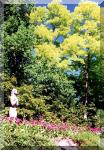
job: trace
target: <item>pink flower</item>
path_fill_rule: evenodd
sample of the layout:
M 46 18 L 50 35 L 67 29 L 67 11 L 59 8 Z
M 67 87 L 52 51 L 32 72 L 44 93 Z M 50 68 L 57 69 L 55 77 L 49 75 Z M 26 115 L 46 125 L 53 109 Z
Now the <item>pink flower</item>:
M 31 125 L 36 126 L 34 125 L 38 125 L 38 121 L 37 120 L 34 120 L 30 121 Z
M 15 122 L 15 123 L 19 125 L 20 124 L 22 123 L 22 120 L 18 118 L 17 118 Z
M 95 133 L 100 132 L 101 132 L 101 128 L 89 128 L 90 130 L 91 131 Z

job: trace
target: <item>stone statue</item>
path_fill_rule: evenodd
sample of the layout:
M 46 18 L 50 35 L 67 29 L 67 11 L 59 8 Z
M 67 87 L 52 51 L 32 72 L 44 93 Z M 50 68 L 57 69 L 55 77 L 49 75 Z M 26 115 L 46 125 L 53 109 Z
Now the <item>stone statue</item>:
M 11 94 L 10 100 L 11 104 L 11 106 L 9 112 L 9 117 L 15 119 L 17 118 L 17 110 L 16 109 L 18 105 L 18 101 L 17 94 L 18 94 L 16 89 L 12 89 Z

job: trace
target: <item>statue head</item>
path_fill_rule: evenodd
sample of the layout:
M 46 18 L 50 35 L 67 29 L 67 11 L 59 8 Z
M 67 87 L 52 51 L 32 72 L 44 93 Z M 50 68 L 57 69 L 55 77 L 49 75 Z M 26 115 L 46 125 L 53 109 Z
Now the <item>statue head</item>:
M 18 93 L 17 94 L 17 89 L 13 88 L 15 89 L 12 89 L 11 94 L 13 94 L 17 95 Z

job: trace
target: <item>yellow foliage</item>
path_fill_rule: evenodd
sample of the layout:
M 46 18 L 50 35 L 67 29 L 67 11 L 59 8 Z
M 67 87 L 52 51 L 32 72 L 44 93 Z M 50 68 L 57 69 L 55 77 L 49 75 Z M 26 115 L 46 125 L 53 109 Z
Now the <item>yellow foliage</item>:
M 57 29 L 57 31 L 59 35 L 64 35 L 62 36 L 68 35 L 66 34 L 70 31 L 70 27 L 66 27 L 60 26 L 61 27 Z
M 84 40 L 83 37 L 82 37 L 77 34 L 73 34 L 75 35 L 72 35 L 65 39 L 63 43 L 61 45 L 61 49 L 63 49 L 63 54 L 67 54 L 68 53 L 72 54 L 74 51 L 74 53 L 78 52 L 81 48 L 81 46 L 82 48 L 84 44 Z
M 57 25 L 69 26 L 72 21 L 71 13 L 70 13 L 68 9 L 67 11 L 67 8 L 65 6 L 56 4 L 50 4 L 48 5 L 49 13 L 50 14 L 48 14 L 50 18 L 48 22 L 50 23 L 59 26 Z
M 80 64 L 85 64 L 84 59 L 88 54 L 88 52 L 93 53 L 99 54 L 100 50 L 100 7 L 97 3 L 91 2 L 81 2 L 75 9 L 74 13 L 70 13 L 65 6 L 59 4 L 53 3 L 48 4 L 47 8 L 43 7 L 39 7 L 33 10 L 30 14 L 30 20 L 31 22 L 36 24 L 35 29 L 35 33 L 37 40 L 38 41 L 39 40 L 43 42 L 38 42 L 37 42 L 35 46 L 39 56 L 44 56 L 48 59 L 53 62 L 56 62 L 57 66 L 62 68 L 66 68 L 68 67 L 69 59 L 67 60 L 60 61 L 62 56 L 68 55 L 71 61 L 76 61 L 82 63 Z M 63 35 L 65 38 L 63 42 L 58 46 L 60 47 L 56 47 L 54 43 L 54 38 L 58 36 Z M 45 24 L 50 24 L 54 26 L 54 30 L 52 29 L 48 29 L 46 25 Z M 102 24 L 102 30 L 101 35 L 103 36 L 103 22 Z M 104 23 L 104 16 L 102 15 L 101 19 Z M 42 21 L 46 21 L 44 25 Z M 71 30 L 71 34 L 67 34 L 70 32 Z
M 93 53 L 97 53 L 95 52 L 99 53 L 100 51 L 100 40 L 96 40 L 95 38 L 90 36 L 86 36 L 85 39 L 86 42 L 85 47 L 89 48 L 90 52 Z
M 87 52 L 83 50 L 79 50 L 77 53 L 78 56 L 87 56 Z
M 97 29 L 97 22 L 96 22 L 92 20 L 86 20 L 85 25 L 84 24 L 83 29 L 85 29 L 89 31 L 90 32 L 95 32 Z
M 68 67 L 68 60 L 63 60 L 62 62 L 58 63 L 57 62 L 57 67 L 65 69 L 69 68 Z
M 57 34 L 57 32 L 51 32 L 53 31 L 46 29 L 48 28 L 43 25 L 39 25 L 41 26 L 37 26 L 35 30 L 35 34 L 39 37 L 37 38 L 41 38 L 45 40 L 52 41 L 53 39 Z
M 30 17 L 30 23 L 39 24 L 37 23 L 42 23 L 44 19 L 45 20 L 47 18 L 47 14 L 48 10 L 44 7 L 38 7 L 34 9 L 33 9 L 30 14 L 29 19 Z
M 75 14 L 82 14 L 83 15 L 87 18 L 96 20 L 100 20 L 100 6 L 98 6 L 98 4 L 94 2 L 83 2 L 79 3 L 78 7 L 75 8 Z
M 71 60 L 76 62 L 80 62 L 81 64 L 85 64 L 84 59 L 82 58 L 77 58 L 79 57 L 75 54 L 73 54 L 70 59 Z
M 49 44 L 45 43 L 41 45 L 38 45 L 36 51 L 37 49 L 38 55 L 41 55 L 46 57 L 46 58 L 52 61 L 59 61 L 60 59 L 60 49 L 56 48 L 56 46 L 52 44 Z

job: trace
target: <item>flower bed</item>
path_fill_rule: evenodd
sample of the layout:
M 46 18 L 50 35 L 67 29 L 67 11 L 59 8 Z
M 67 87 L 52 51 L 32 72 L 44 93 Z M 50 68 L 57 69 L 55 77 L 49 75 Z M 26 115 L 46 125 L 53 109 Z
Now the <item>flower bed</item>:
M 29 120 L 31 121 L 25 120 L 21 120 L 18 117 L 14 123 L 12 117 L 11 119 L 7 117 L 1 116 L 0 119 L 1 127 L 0 125 L 0 129 L 1 139 L 3 136 L 4 140 L 2 146 L 20 145 L 25 146 L 55 146 L 55 143 L 53 139 L 60 137 L 63 139 L 72 139 L 73 143 L 74 143 L 79 146 L 99 146 L 100 144 L 100 135 L 97 133 L 100 133 L 101 129 L 99 128 L 80 127 L 78 126 L 66 123 L 53 124 L 53 123 L 46 122 L 46 121 L 42 119 L 38 120 Z

